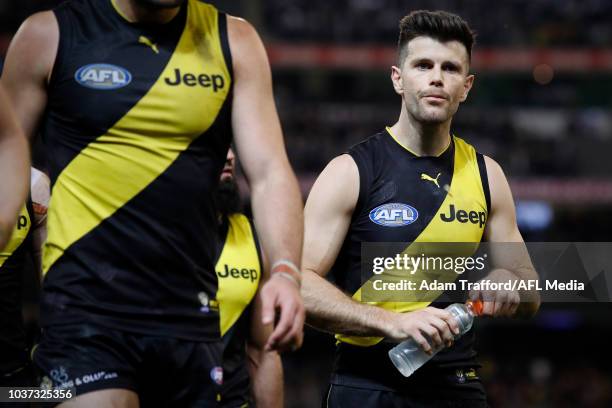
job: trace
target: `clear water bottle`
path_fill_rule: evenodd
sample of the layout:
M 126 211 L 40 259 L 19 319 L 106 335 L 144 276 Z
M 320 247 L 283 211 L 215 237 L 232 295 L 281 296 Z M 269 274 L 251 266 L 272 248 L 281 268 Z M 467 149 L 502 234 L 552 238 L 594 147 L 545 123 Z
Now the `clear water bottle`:
M 390 349 L 388 353 L 391 360 L 397 369 L 407 378 L 411 375 L 444 347 L 437 348 L 432 346 L 433 354 L 428 354 L 411 338 Z M 470 330 L 475 316 L 479 315 L 482 311 L 482 301 L 473 302 L 469 301 L 466 304 L 456 303 L 444 308 L 456 319 L 460 332 L 453 337 L 457 339 Z

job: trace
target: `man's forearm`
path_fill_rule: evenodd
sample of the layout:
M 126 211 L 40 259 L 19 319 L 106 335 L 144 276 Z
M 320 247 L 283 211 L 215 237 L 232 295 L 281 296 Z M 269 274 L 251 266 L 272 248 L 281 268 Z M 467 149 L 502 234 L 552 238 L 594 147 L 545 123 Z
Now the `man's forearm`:
M 329 282 L 314 272 L 305 269 L 303 277 L 302 295 L 305 303 L 307 318 L 307 323 L 318 329 L 333 333 L 358 336 L 387 336 L 390 312 L 378 307 L 360 303 L 352 299 Z
M 267 253 L 271 265 L 280 259 L 288 260 L 299 266 L 300 264 L 303 235 L 303 204 L 296 178 L 288 164 L 284 166 L 277 166 L 268 170 L 265 178 L 252 186 L 252 195 L 254 218 L 259 236 Z
M 252 383 L 253 395 L 256 407 L 282 408 L 284 404 L 283 389 L 283 370 L 279 354 L 275 351 L 266 351 L 253 346 L 248 346 L 247 350 L 249 357 L 249 371 Z
M 528 265 L 520 266 L 515 265 L 512 269 L 496 268 L 489 273 L 485 279 L 489 279 L 498 282 L 506 283 L 510 280 L 524 281 L 531 280 L 537 280 L 538 276 L 534 268 Z M 519 300 L 519 304 L 513 317 L 522 318 L 530 318 L 534 316 L 539 308 L 540 302 L 539 293 L 535 290 L 526 290 L 518 290 Z
M 26 201 L 29 184 L 29 170 L 30 166 L 29 157 L 29 151 L 27 142 L 21 134 L 16 135 L 0 135 L 0 174 L 2 174 L 2 181 L 0 184 L 0 249 L 5 246 L 16 223 L 16 218 L 19 211 Z
M 540 297 L 537 290 L 520 290 L 519 293 L 520 299 L 520 303 L 515 314 L 515 317 L 520 318 L 532 318 L 537 312 L 540 305 Z M 538 280 L 538 274 L 532 266 L 525 266 L 516 268 L 511 272 L 521 280 Z

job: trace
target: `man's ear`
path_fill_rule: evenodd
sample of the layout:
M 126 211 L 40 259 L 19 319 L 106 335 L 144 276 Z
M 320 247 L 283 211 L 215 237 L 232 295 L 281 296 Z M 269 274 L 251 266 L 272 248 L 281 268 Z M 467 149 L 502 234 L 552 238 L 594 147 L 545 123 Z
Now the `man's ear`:
M 392 66 L 391 69 L 391 73 L 390 77 L 393 84 L 394 89 L 397 94 L 403 94 L 403 84 L 401 76 L 401 70 L 400 68 L 396 66 Z
M 469 93 L 473 85 L 475 78 L 475 77 L 472 73 L 465 78 L 464 85 L 464 91 L 463 93 L 460 101 L 463 102 L 466 100 Z

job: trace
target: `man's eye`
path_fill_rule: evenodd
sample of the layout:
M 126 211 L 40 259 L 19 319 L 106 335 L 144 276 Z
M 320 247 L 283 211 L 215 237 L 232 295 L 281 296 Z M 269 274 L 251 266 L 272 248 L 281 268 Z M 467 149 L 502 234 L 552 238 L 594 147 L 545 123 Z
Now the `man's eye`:
M 458 67 L 454 65 L 445 65 L 443 68 L 444 70 L 452 72 L 456 72 L 458 71 Z

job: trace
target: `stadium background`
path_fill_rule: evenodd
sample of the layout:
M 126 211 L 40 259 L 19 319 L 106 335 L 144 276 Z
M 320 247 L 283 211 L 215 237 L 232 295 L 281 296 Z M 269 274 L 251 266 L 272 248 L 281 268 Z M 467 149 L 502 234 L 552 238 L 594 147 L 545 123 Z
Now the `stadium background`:
M 402 1 L 398 0 L 230 0 L 212 2 L 222 9 L 253 22 L 267 46 L 273 70 L 275 94 L 289 154 L 305 196 L 318 173 L 330 159 L 354 143 L 395 122 L 400 102 L 390 86 L 389 67 L 394 62 L 398 20 L 412 9 L 444 9 L 462 15 L 479 34 L 472 69 L 477 76 L 475 87 L 454 120 L 452 131 L 501 163 L 509 179 L 516 199 L 519 225 L 526 241 L 609 241 L 612 224 L 612 162 L 609 158 L 612 151 L 612 0 L 509 0 L 492 3 L 485 0 Z M 480 321 L 478 347 L 483 365 L 481 372 L 493 407 L 612 407 L 612 373 L 609 342 L 612 332 L 609 303 L 597 304 L 545 304 L 536 318 L 528 322 L 501 320 Z M 319 406 L 329 375 L 334 345 L 331 336 L 308 329 L 303 349 L 285 357 L 286 406 L 294 408 Z M 59 4 L 56 0 L 0 0 L 0 55 L 4 55 L 14 31 L 28 14 Z M 34 276 L 26 276 L 27 318 L 34 322 L 36 314 Z M 36 147 L 34 160 L 43 168 L 42 146 Z

